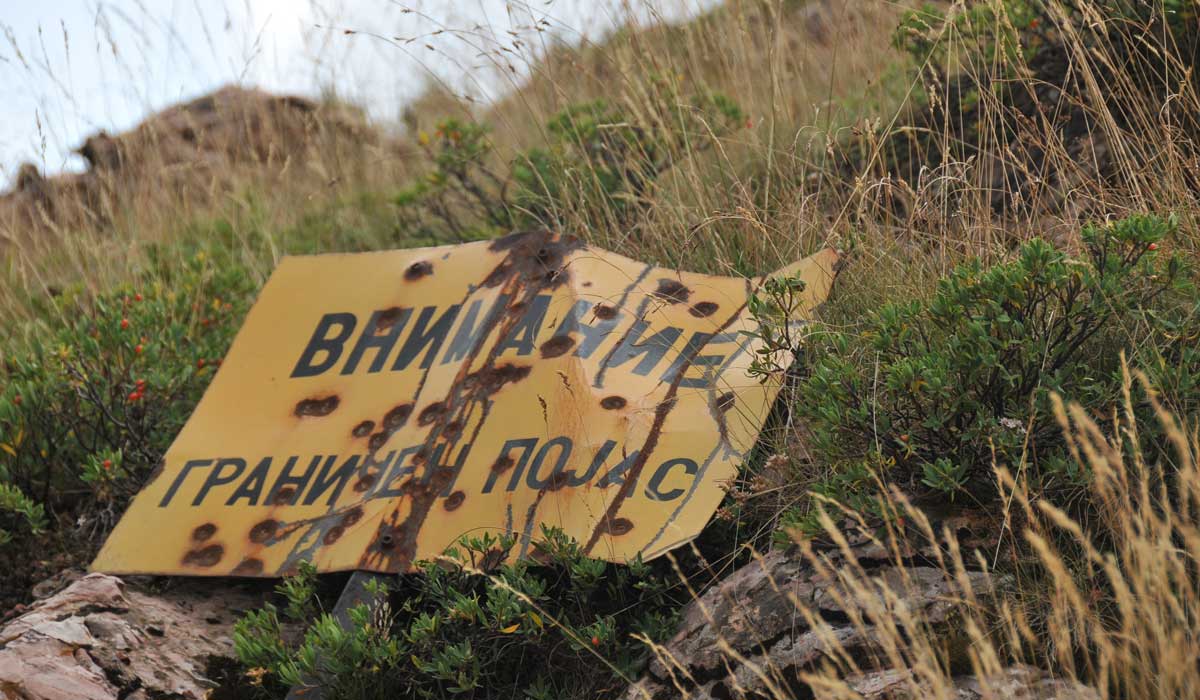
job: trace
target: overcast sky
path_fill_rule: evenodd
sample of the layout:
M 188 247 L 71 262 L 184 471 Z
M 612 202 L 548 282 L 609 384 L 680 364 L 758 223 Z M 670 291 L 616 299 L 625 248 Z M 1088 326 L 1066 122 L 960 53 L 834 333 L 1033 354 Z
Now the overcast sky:
M 340 95 L 365 106 L 381 122 L 394 122 L 405 104 L 435 79 L 450 81 L 455 89 L 486 100 L 504 89 L 511 78 L 498 78 L 491 59 L 479 55 L 499 41 L 511 46 L 514 32 L 534 50 L 555 37 L 572 42 L 599 38 L 629 14 L 628 0 L 319 0 L 0 0 L 0 187 L 6 186 L 21 161 L 34 161 L 45 172 L 82 169 L 82 161 L 70 151 L 96 130 L 118 131 L 135 125 L 149 112 L 234 82 L 275 91 L 314 95 L 333 85 Z M 656 0 L 654 12 L 676 18 L 714 4 L 713 0 Z M 642 22 L 652 14 L 644 1 L 633 0 Z

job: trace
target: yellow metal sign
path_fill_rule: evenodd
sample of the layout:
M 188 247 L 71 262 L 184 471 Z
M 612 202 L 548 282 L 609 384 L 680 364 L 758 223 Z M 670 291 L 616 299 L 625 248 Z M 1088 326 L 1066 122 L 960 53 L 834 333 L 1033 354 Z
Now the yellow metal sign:
M 778 387 L 746 375 L 758 342 L 740 331 L 751 328 L 746 302 L 759 280 L 706 276 L 658 268 L 545 233 L 523 233 L 489 242 L 388 252 L 286 258 L 269 279 L 205 396 L 165 456 L 163 466 L 132 503 L 92 566 L 111 573 L 275 576 L 308 559 L 320 570 L 405 571 L 417 560 L 436 557 L 464 535 L 504 531 L 518 536 L 520 554 L 529 554 L 543 524 L 559 526 L 595 556 L 615 561 L 658 555 L 697 536 L 723 498 L 721 483 L 731 478 L 757 437 Z M 807 282 L 804 312 L 826 298 L 833 280 L 834 253 L 826 250 L 787 269 Z

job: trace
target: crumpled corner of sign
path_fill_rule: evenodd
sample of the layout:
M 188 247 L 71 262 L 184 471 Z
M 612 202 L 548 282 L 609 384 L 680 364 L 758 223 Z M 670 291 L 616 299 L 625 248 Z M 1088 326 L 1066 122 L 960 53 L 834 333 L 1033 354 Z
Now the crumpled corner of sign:
M 762 281 L 787 277 L 799 278 L 806 281 L 804 292 L 804 302 L 797 307 L 796 314 L 800 320 L 826 301 L 843 266 L 844 256 L 841 251 L 830 248 L 825 248 L 807 257 L 789 264 L 763 277 Z

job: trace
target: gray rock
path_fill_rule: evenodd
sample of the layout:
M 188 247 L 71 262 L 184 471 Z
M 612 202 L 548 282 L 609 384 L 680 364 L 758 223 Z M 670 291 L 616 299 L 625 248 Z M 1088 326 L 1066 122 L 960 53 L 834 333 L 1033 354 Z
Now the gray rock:
M 856 667 L 872 671 L 845 681 L 853 691 L 870 700 L 887 700 L 925 697 L 907 669 L 890 669 L 872 620 L 912 619 L 936 633 L 944 633 L 949 647 L 958 644 L 954 601 L 958 585 L 939 569 L 923 565 L 920 553 L 907 550 L 903 569 L 890 564 L 888 554 L 868 538 L 854 543 L 856 565 L 864 566 L 868 585 L 878 587 L 855 596 L 836 578 L 825 575 L 796 555 L 775 551 L 737 571 L 684 608 L 679 632 L 657 651 L 646 675 L 626 691 L 625 700 L 662 700 L 685 697 L 701 700 L 793 697 L 800 688 L 802 674 L 817 672 L 835 657 L 853 661 Z M 956 678 L 952 689 L 955 700 L 976 700 L 983 697 L 1019 700 L 1088 700 L 1099 697 L 1089 688 L 1041 676 L 1034 668 L 1013 667 L 994 679 Z M 966 573 L 972 592 L 985 602 L 1003 583 L 982 572 Z M 833 572 L 851 564 L 835 550 L 822 555 Z M 872 601 L 873 609 L 864 609 L 864 598 Z
M 223 586 L 217 595 L 211 592 L 219 584 L 207 580 L 204 586 L 184 585 L 158 596 L 134 590 L 119 578 L 95 573 L 79 579 L 65 589 L 30 606 L 24 613 L 0 628 L 0 697 L 27 700 L 116 700 L 120 697 L 169 698 L 196 700 L 206 698 L 214 685 L 204 674 L 212 659 L 233 657 L 232 622 L 240 610 L 261 605 L 263 594 Z M 229 621 L 221 626 L 206 621 L 215 619 Z

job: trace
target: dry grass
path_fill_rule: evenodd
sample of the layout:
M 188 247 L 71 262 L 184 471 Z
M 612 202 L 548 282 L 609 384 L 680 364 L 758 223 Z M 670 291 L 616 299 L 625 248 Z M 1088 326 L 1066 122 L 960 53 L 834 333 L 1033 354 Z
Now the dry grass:
M 757 678 L 758 696 L 788 699 L 797 680 L 810 688 L 815 698 L 861 698 L 862 679 L 870 672 L 891 668 L 888 698 L 955 698 L 964 678 L 975 677 L 987 697 L 1013 697 L 1013 686 L 1033 692 L 1039 676 L 1005 673 L 1015 666 L 1046 669 L 1068 689 L 1093 688 L 1101 698 L 1185 698 L 1200 694 L 1200 619 L 1200 583 L 1196 563 L 1200 558 L 1200 434 L 1161 407 L 1144 378 L 1133 388 L 1127 371 L 1124 410 L 1104 428 L 1076 404 L 1059 404 L 1058 420 L 1078 462 L 1094 476 L 1089 491 L 1098 506 L 1096 521 L 1081 523 L 1028 489 L 1020 474 L 998 466 L 995 475 L 1004 493 L 1006 532 L 1023 563 L 999 575 L 991 566 L 996 553 L 967 549 L 951 527 L 940 527 L 897 491 L 880 497 L 884 510 L 896 515 L 866 543 L 850 544 L 846 522 L 858 533 L 872 531 L 859 516 L 828 502 L 821 518 L 834 551 L 818 551 L 808 539 L 796 539 L 804 561 L 816 571 L 815 579 L 831 582 L 820 606 L 792 595 L 801 629 L 810 629 L 822 639 L 824 662 L 814 669 L 781 668 L 766 657 L 750 660 L 727 643 L 721 645 L 733 666 L 744 665 Z M 1141 391 L 1152 404 L 1173 448 L 1172 464 L 1149 464 L 1139 449 L 1134 407 Z M 921 584 L 905 574 L 915 551 L 925 551 L 947 588 L 934 609 L 905 603 Z M 655 648 L 667 667 L 687 668 L 686 659 L 672 660 L 666 648 Z M 844 610 L 849 623 L 830 623 L 827 610 Z M 894 567 L 900 577 L 880 578 L 881 567 Z M 864 546 L 873 552 L 871 564 L 858 560 Z M 790 581 L 772 581 L 781 590 L 790 590 Z M 1061 691 L 1056 697 L 1095 697 Z M 861 639 L 871 640 L 864 655 Z

